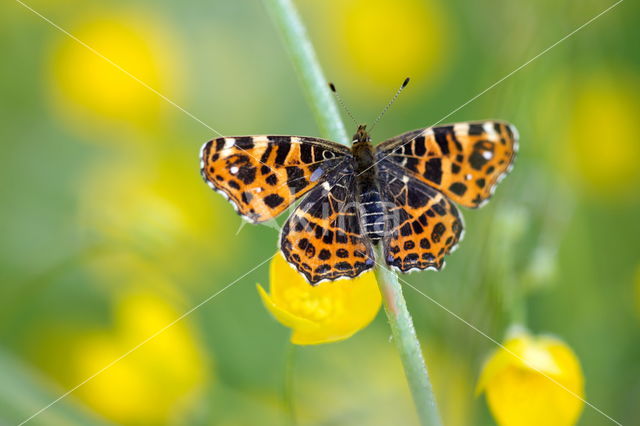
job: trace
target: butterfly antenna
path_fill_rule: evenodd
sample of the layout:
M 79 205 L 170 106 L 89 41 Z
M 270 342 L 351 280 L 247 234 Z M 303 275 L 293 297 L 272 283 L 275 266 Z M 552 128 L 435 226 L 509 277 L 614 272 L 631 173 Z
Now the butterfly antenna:
M 369 132 L 371 132 L 375 126 L 382 117 L 396 100 L 405 87 L 407 86 L 411 78 L 407 77 L 402 84 L 393 97 L 382 111 L 375 120 L 369 130 Z
M 355 119 L 348 108 L 347 108 L 342 99 L 338 93 L 334 84 L 330 82 L 329 83 L 329 87 L 342 107 L 355 124 L 357 125 L 359 124 Z

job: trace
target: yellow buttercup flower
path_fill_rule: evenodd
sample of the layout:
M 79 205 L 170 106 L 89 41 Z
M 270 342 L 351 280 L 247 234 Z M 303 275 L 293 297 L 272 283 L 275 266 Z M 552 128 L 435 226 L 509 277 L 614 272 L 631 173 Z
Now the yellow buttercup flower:
M 485 392 L 488 405 L 498 424 L 507 426 L 550 425 L 562 426 L 575 424 L 584 406 L 584 379 L 579 360 L 570 348 L 559 339 L 545 336 L 535 337 L 522 330 L 517 330 L 504 344 L 504 348 L 497 349 L 483 367 L 477 388 L 478 392 Z
M 443 4 L 437 0 L 397 0 L 393 2 L 382 0 L 355 0 L 349 1 L 331 0 L 313 5 L 303 5 L 314 10 L 314 16 L 320 16 L 325 26 L 330 25 L 337 29 L 326 35 L 332 57 L 338 56 L 337 62 L 342 70 L 350 70 L 352 78 L 348 85 L 365 88 L 367 94 L 374 90 L 381 90 L 384 94 L 402 82 L 403 77 L 411 76 L 417 84 L 428 84 L 433 82 L 435 76 L 441 75 L 448 63 L 450 46 L 455 35 L 454 21 L 449 20 Z
M 279 322 L 292 329 L 291 341 L 295 344 L 304 345 L 326 343 L 345 339 L 367 326 L 375 317 L 381 305 L 381 297 L 373 272 L 368 272 L 352 280 L 341 280 L 322 283 L 316 286 L 312 286 L 286 262 L 279 252 L 272 260 L 270 266 L 270 291 L 269 295 L 259 284 L 257 288 L 264 305 Z
M 571 120 L 569 124 L 569 138 L 570 158 L 574 161 L 578 177 L 585 187 L 601 195 L 612 196 L 627 195 L 629 191 L 633 192 L 640 180 L 640 173 L 637 165 L 640 160 L 640 146 L 634 138 L 640 131 L 640 125 L 637 119 L 640 106 L 636 96 L 638 86 L 638 81 L 622 75 L 618 81 L 613 81 L 606 74 L 596 75 L 581 80 L 582 91 L 576 96 Z
M 157 122 L 159 112 L 165 101 L 140 83 L 137 79 L 174 100 L 178 93 L 177 82 L 181 81 L 178 65 L 183 62 L 179 56 L 180 49 L 176 47 L 176 39 L 161 20 L 151 19 L 148 14 L 127 13 L 103 13 L 97 18 L 86 17 L 81 20 L 82 24 L 70 27 L 70 32 L 86 46 L 69 37 L 61 36 L 60 41 L 53 49 L 48 71 L 53 93 L 57 102 L 56 109 L 76 128 L 84 126 L 86 118 L 104 120 L 109 124 L 115 121 L 142 126 Z
M 188 320 L 184 320 L 167 329 L 89 381 L 76 391 L 77 396 L 90 407 L 105 417 L 121 424 L 165 424 L 179 411 L 188 408 L 189 401 L 198 395 L 208 376 L 207 360 L 194 333 L 189 326 Z M 115 304 L 113 329 L 92 332 L 75 342 L 73 353 L 74 381 L 78 382 L 87 378 L 153 335 L 179 317 L 181 312 L 166 301 L 147 291 L 138 291 L 123 295 Z
M 193 269 L 194 255 L 214 256 L 220 263 L 234 256 L 234 250 L 241 246 L 243 235 L 234 237 L 236 217 L 232 209 L 220 208 L 216 210 L 201 208 L 208 203 L 218 203 L 222 206 L 225 201 L 212 196 L 193 175 L 193 167 L 191 157 L 184 161 L 178 154 L 168 159 L 161 157 L 153 157 L 151 162 L 135 157 L 130 160 L 111 158 L 107 161 L 93 164 L 79 186 L 80 224 L 102 241 L 131 249 L 136 252 L 151 256 L 164 267 L 178 267 L 184 272 Z M 227 241 L 223 246 L 217 241 Z

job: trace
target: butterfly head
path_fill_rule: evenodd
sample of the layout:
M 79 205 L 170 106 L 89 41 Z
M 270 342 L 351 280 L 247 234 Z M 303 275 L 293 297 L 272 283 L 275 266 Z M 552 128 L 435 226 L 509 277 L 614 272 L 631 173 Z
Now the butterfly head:
M 371 139 L 367 131 L 366 130 L 366 125 L 364 124 L 360 124 L 362 125 L 359 125 L 357 130 L 352 139 L 352 143 L 355 144 L 370 143 Z

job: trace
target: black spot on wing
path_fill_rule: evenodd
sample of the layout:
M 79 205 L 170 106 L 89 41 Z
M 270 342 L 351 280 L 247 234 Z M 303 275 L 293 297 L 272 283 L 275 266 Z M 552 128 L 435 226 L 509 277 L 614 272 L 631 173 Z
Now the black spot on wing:
M 241 149 L 246 150 L 252 149 L 254 147 L 253 138 L 254 137 L 250 137 L 246 136 L 248 137 L 236 137 L 235 140 L 235 146 Z
M 270 194 L 264 198 L 264 201 L 267 206 L 271 208 L 275 208 L 277 207 L 284 202 L 284 198 L 283 198 L 277 194 Z
M 438 243 L 446 230 L 446 229 L 445 225 L 443 223 L 439 222 L 434 227 L 432 231 L 431 238 L 434 242 Z
M 483 126 L 480 124 L 470 124 L 469 127 L 468 131 L 468 135 L 475 135 L 475 136 L 479 135 L 483 135 L 485 132 Z
M 443 155 L 448 155 L 450 151 L 449 147 L 449 143 L 446 136 L 452 132 L 452 126 L 448 126 L 446 127 L 439 127 L 434 129 L 434 133 L 435 139 Z
M 246 184 L 250 184 L 254 182 L 256 175 L 256 168 L 251 166 L 246 165 L 241 167 L 240 167 L 236 176 L 239 179 Z
M 325 249 L 321 249 L 321 250 L 318 255 L 318 258 L 322 260 L 328 260 L 330 257 L 331 259 L 331 253 L 329 250 Z
M 349 257 L 349 253 L 346 249 L 342 248 L 338 248 L 340 249 L 336 250 L 336 255 L 341 258 L 345 258 Z
M 465 195 L 464 194 L 467 190 L 467 186 L 463 183 L 459 182 L 455 182 L 449 186 L 449 190 L 453 192 L 455 194 L 461 196 Z
M 276 175 L 274 174 L 270 174 L 272 175 L 267 176 L 265 180 L 269 185 L 274 186 L 278 183 L 278 179 Z
M 487 159 L 485 159 L 482 155 L 480 151 L 473 151 L 469 157 L 469 162 L 472 168 L 476 170 L 481 170 L 483 166 L 487 163 Z
M 414 148 L 415 155 L 420 157 L 426 154 L 426 150 L 425 137 L 423 136 L 419 136 L 414 139 L 415 150 Z
M 423 207 L 427 203 L 428 199 L 427 195 L 423 191 L 419 191 L 414 185 L 409 185 L 407 191 L 407 199 L 408 205 L 412 208 L 418 208 Z
M 440 158 L 431 158 L 426 162 L 426 166 L 425 171 L 423 175 L 426 179 L 437 184 L 441 184 L 442 174 L 442 162 Z
M 483 140 L 475 143 L 471 154 L 469 157 L 469 161 L 472 167 L 476 170 L 481 170 L 482 168 L 488 161 L 483 155 L 483 153 L 493 153 L 493 145 L 487 141 Z
M 420 247 L 423 249 L 429 249 L 431 246 L 429 240 L 426 238 L 422 238 L 420 241 Z
M 273 149 L 273 143 L 271 142 L 269 142 L 266 147 L 260 159 L 260 162 L 263 163 L 267 163 L 269 159 L 269 157 Z M 265 166 L 264 166 L 262 167 L 267 167 Z

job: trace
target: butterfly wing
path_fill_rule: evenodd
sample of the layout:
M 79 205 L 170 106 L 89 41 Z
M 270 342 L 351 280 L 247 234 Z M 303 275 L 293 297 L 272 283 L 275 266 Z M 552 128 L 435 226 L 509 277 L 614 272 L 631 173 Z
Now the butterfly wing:
M 386 208 L 386 228 L 383 243 L 383 251 L 386 263 L 402 272 L 409 272 L 413 270 L 441 269 L 444 264 L 444 256 L 455 248 L 463 233 L 463 223 L 462 218 L 455 205 L 443 194 L 427 185 L 415 177 L 409 175 L 395 163 L 384 159 L 379 165 L 379 177 L 381 185 L 381 192 Z
M 349 149 L 337 143 L 315 138 L 291 136 L 245 136 L 243 137 L 223 137 L 206 142 L 201 151 L 201 174 L 209 186 L 224 195 L 234 206 L 239 214 L 253 223 L 262 222 L 276 217 L 297 199 L 324 181 L 328 173 L 346 157 L 351 155 Z
M 280 247 L 285 259 L 297 269 L 313 285 L 326 280 L 335 280 L 341 278 L 353 278 L 374 267 L 374 254 L 370 241 L 363 236 L 353 189 L 355 177 L 352 161 L 345 161 L 330 178 L 310 191 L 304 198 L 283 226 L 280 241 Z
M 377 145 L 377 161 L 387 160 L 401 167 L 428 185 L 443 192 L 447 197 L 463 206 L 473 208 L 480 207 L 490 198 L 497 184 L 511 169 L 517 149 L 518 133 L 514 126 L 502 121 L 486 121 L 455 124 L 428 128 L 406 133 Z

